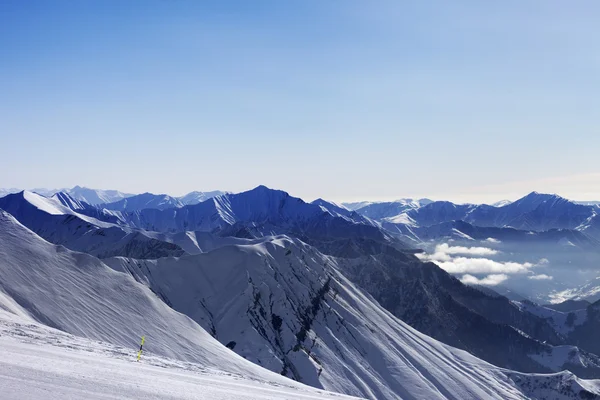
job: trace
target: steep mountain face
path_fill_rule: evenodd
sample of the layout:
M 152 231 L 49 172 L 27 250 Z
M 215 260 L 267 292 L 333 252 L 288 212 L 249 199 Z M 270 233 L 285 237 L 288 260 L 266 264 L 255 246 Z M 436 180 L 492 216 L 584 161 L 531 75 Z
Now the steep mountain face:
M 175 256 L 183 254 L 183 250 L 177 245 L 160 241 L 149 236 L 144 232 L 122 227 L 99 221 L 88 216 L 77 213 L 70 208 L 63 206 L 60 201 L 64 201 L 72 206 L 83 203 L 75 203 L 73 199 L 60 194 L 55 198 L 47 198 L 31 192 L 20 192 L 0 199 L 0 209 L 9 213 L 34 232 L 52 243 L 62 245 L 72 250 L 85 252 L 100 257 L 107 257 L 121 255 L 142 258 L 152 258 L 168 256 Z
M 208 192 L 194 191 L 182 196 L 176 199 L 184 205 L 194 205 L 205 201 L 212 198 L 222 195 L 227 194 L 227 192 L 221 191 L 210 191 Z
M 138 211 L 144 209 L 153 209 L 164 210 L 170 208 L 178 208 L 184 205 L 179 199 L 163 194 L 145 193 L 128 197 L 115 202 L 100 204 L 98 207 L 102 209 L 129 212 Z

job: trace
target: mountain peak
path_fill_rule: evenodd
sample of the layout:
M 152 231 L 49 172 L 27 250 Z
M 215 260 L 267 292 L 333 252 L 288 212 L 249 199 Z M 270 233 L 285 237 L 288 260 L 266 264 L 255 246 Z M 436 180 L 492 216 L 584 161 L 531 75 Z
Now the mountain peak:
M 255 188 L 245 192 L 239 193 L 240 195 L 246 193 L 252 193 L 264 195 L 268 194 L 273 195 L 278 195 L 284 197 L 290 197 L 290 195 L 286 192 L 281 190 L 275 189 L 270 188 L 264 185 L 260 185 L 256 187 Z

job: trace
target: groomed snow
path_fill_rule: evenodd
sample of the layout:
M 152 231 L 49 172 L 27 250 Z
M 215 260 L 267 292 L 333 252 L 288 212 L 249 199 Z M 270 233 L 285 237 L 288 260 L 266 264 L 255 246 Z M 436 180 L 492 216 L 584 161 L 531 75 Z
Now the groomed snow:
M 144 354 L 140 362 L 136 362 L 136 349 L 115 346 L 102 342 L 79 338 L 38 324 L 0 309 L 0 397 L 4 400 L 89 399 L 180 399 L 241 400 L 318 399 L 344 400 L 350 397 L 315 389 L 290 381 L 288 385 L 208 368 L 200 364 L 190 363 Z

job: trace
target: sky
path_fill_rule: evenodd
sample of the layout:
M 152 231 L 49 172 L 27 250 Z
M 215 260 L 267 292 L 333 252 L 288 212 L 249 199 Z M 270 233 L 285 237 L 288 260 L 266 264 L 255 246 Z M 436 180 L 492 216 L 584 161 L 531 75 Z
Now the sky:
M 519 197 L 533 190 L 556 193 L 577 200 L 600 200 L 600 29 L 597 20 L 600 4 L 596 1 L 567 2 L 555 0 L 487 2 L 477 1 L 373 1 L 343 0 L 233 1 L 137 0 L 36 1 L 4 0 L 0 2 L 0 187 L 70 187 L 75 185 L 132 192 L 182 194 L 194 190 L 242 191 L 263 184 L 309 200 L 320 197 L 335 201 L 388 200 L 404 197 L 425 197 L 463 202 L 486 202 Z

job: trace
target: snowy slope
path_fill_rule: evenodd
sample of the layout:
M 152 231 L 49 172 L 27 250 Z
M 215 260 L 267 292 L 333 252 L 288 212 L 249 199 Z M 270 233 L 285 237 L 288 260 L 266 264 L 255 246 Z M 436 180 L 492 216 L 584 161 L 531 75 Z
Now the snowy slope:
M 374 300 L 349 281 L 332 265 L 317 266 L 293 262 L 289 268 L 298 274 L 301 285 L 295 286 L 296 296 L 292 298 L 282 296 L 284 287 L 289 284 L 285 268 L 289 250 L 296 251 L 306 245 L 283 237 L 270 240 L 259 245 L 222 247 L 215 252 L 226 252 L 217 269 L 211 260 L 214 254 L 184 257 L 181 271 L 172 270 L 172 275 L 181 275 L 180 279 L 173 278 L 160 295 L 178 308 L 177 297 L 194 292 L 197 304 L 187 303 L 189 313 L 211 318 L 220 341 L 237 341 L 229 347 L 251 358 L 274 359 L 257 339 L 266 338 L 275 346 L 288 349 L 287 360 L 313 385 L 374 398 L 430 399 L 523 399 L 550 389 L 560 399 L 575 398 L 583 389 L 600 394 L 600 381 L 581 381 L 569 373 L 546 375 L 521 374 L 497 368 L 461 351 L 442 344 L 412 329 L 381 308 Z M 271 373 L 239 357 L 215 340 L 196 323 L 165 305 L 154 293 L 133 278 L 145 278 L 144 270 L 128 269 L 125 265 L 134 261 L 122 259 L 115 260 L 130 274 L 115 271 L 93 257 L 72 252 L 45 242 L 8 215 L 2 212 L 0 221 L 0 307 L 21 316 L 28 317 L 71 333 L 135 350 L 139 336 L 145 333 L 147 340 L 145 348 L 149 353 L 201 364 L 203 368 L 214 369 L 288 387 L 296 385 L 279 375 Z M 23 368 L 32 353 L 26 354 L 23 362 L 17 360 L 26 351 L 21 346 L 9 345 L 4 335 L 0 342 L 10 355 L 9 362 L 25 374 L 32 369 Z M 154 273 L 151 279 L 165 279 L 169 272 L 152 268 L 163 260 L 144 264 Z M 243 288 L 242 294 L 225 303 L 228 293 Z M 294 319 L 286 316 L 300 311 L 301 325 L 293 325 Z M 11 373 L 0 376 L 14 384 L 19 374 Z M 130 358 L 132 351 L 112 352 L 109 348 L 108 352 Z M 69 373 L 66 362 L 57 364 L 64 375 Z M 245 328 L 244 315 L 257 325 Z M 144 379 L 143 390 L 154 390 L 149 381 Z M 31 337 L 26 330 L 16 329 L 17 335 Z M 263 268 L 257 268 L 251 260 L 259 260 Z M 83 383 L 89 370 L 82 367 Z M 178 381 L 178 374 L 174 373 L 168 381 Z M 564 389 L 562 396 L 551 385 Z M 111 366 L 98 367 L 105 373 Z M 203 257 L 204 263 L 191 261 Z M 176 263 L 168 268 L 180 268 Z M 195 380 L 187 375 L 185 381 Z
M 299 385 L 291 381 L 286 384 L 209 368 L 202 364 L 189 363 L 161 357 L 145 352 L 140 362 L 136 362 L 136 349 L 111 345 L 107 343 L 80 338 L 38 324 L 31 320 L 0 310 L 0 386 L 2 390 L 1 398 L 7 400 L 28 399 L 67 398 L 104 399 L 108 398 L 131 399 L 209 399 L 213 400 L 252 399 L 345 399 L 349 397 Z

